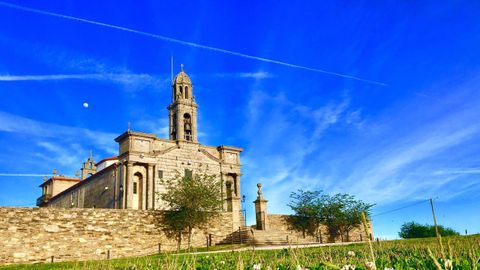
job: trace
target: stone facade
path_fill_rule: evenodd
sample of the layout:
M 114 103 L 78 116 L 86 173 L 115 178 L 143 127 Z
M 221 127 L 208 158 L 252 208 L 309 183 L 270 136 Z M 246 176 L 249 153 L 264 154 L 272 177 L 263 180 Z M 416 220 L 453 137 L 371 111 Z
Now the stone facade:
M 215 147 L 198 144 L 197 123 L 197 110 L 198 106 L 193 95 L 193 87 L 190 79 L 183 70 L 176 76 L 172 84 L 172 103 L 168 106 L 170 123 L 169 128 L 170 134 L 168 139 L 159 138 L 154 134 L 133 131 L 129 129 L 114 140 L 119 143 L 119 152 L 117 157 L 107 159 L 111 163 L 102 162 L 95 164 L 91 155 L 82 167 L 81 177 L 70 179 L 70 184 L 66 186 L 61 181 L 48 180 L 43 184 L 51 186 L 55 193 L 48 193 L 48 189 L 43 189 L 43 195 L 39 199 L 37 205 L 41 206 L 61 208 L 102 208 L 125 209 L 155 209 L 168 210 L 165 203 L 161 201 L 160 196 L 165 190 L 165 186 L 161 183 L 165 179 L 172 179 L 178 176 L 194 175 L 204 173 L 217 176 L 220 181 L 220 194 L 224 202 L 223 211 L 235 213 L 232 217 L 233 227 L 237 228 L 244 225 L 240 202 L 240 185 L 241 167 L 240 158 L 241 148 L 226 146 Z
M 21 263 L 50 262 L 53 255 L 55 261 L 99 259 L 106 259 L 109 249 L 111 258 L 152 254 L 158 252 L 160 242 L 162 250 L 175 250 L 177 244 L 174 239 L 166 237 L 162 230 L 161 223 L 161 211 L 114 209 L 69 209 L 47 208 L 0 208 L 0 241 L 2 247 L 0 251 L 0 264 Z M 232 233 L 232 212 L 224 212 L 218 217 L 204 230 L 194 230 L 192 246 L 205 246 L 207 237 L 211 234 L 212 244 L 218 243 Z M 183 241 L 182 249 L 186 247 L 187 242 Z
M 120 208 L 119 193 L 116 174 L 117 174 L 117 166 L 114 164 L 95 174 L 95 177 L 91 176 L 87 181 L 81 181 L 76 185 L 69 188 L 60 193 L 49 200 L 47 206 L 55 208 Z

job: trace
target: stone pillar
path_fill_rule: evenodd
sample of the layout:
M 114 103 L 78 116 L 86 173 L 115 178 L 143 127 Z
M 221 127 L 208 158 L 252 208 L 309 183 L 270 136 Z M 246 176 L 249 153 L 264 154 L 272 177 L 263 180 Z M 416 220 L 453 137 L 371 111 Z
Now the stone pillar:
M 127 167 L 126 179 L 125 188 L 125 208 L 127 209 L 131 209 L 132 207 L 133 187 L 133 164 L 130 162 L 128 162 L 126 167 Z
M 154 191 L 153 193 L 154 187 L 154 168 L 153 164 L 148 164 L 147 171 L 147 208 L 145 209 L 152 209 L 154 201 L 153 202 L 154 196 Z
M 256 229 L 259 230 L 266 230 L 268 226 L 267 219 L 267 202 L 268 202 L 263 196 L 262 189 L 261 191 L 262 186 L 261 183 L 257 183 L 258 190 L 257 194 L 258 194 L 257 198 L 254 202 L 255 206 L 256 220 Z
M 245 224 L 241 222 L 241 216 L 243 215 L 241 207 L 240 191 L 239 176 L 234 174 L 233 179 L 233 185 L 232 189 L 233 194 L 232 201 L 232 208 L 233 218 L 232 220 L 235 228 L 237 228 L 244 225 Z
M 146 208 L 147 210 L 148 188 L 149 182 L 148 169 L 148 165 L 144 165 L 146 173 L 143 178 L 142 180 L 141 187 L 141 205 L 139 205 L 139 209 L 145 210 Z

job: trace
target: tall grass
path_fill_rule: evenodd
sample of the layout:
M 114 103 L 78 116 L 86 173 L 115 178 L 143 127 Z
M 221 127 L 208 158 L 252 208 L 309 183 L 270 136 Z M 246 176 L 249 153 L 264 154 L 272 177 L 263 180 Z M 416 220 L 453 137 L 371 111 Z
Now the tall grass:
M 263 269 L 341 269 L 353 265 L 358 269 L 368 269 L 365 263 L 372 260 L 371 250 L 373 250 L 377 269 L 391 268 L 397 269 L 447 269 L 441 255 L 441 251 L 435 238 L 429 239 L 421 239 L 390 241 L 372 243 L 372 249 L 365 243 L 354 244 L 342 246 L 332 246 L 298 249 L 288 248 L 280 250 L 230 252 L 203 254 L 178 254 L 166 253 L 159 255 L 142 257 L 94 261 L 7 266 L 0 269 L 108 269 L 130 269 L 164 269 L 168 270 L 179 269 L 254 269 L 254 266 Z M 478 269 L 480 254 L 480 235 L 467 237 L 445 237 L 448 242 L 448 258 L 452 264 L 450 269 Z

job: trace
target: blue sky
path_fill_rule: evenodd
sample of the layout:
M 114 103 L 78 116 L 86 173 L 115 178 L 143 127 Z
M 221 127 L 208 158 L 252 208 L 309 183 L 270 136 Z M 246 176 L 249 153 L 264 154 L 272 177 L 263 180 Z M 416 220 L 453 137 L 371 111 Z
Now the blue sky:
M 167 106 L 170 101 L 170 59 L 173 54 L 176 73 L 181 62 L 192 79 L 199 108 L 199 141 L 209 145 L 232 145 L 244 148 L 242 191 L 247 197 L 247 210 L 251 224 L 256 182 L 262 182 L 270 213 L 286 213 L 290 192 L 299 189 L 317 189 L 327 193 L 346 192 L 377 205 L 373 210 L 375 235 L 393 239 L 404 221 L 432 222 L 428 198 L 435 198 L 439 222 L 460 231 L 480 232 L 480 217 L 473 214 L 479 206 L 480 183 L 480 72 L 480 3 L 473 1 L 374 2 L 368 1 L 316 1 L 297 3 L 290 1 L 191 2 L 129 1 L 76 2 L 72 1 L 10 1 L 16 5 L 137 30 L 142 33 L 18 9 L 0 2 L 0 174 L 49 174 L 55 166 L 60 172 L 71 176 L 92 151 L 96 160 L 116 154 L 117 147 L 113 139 L 126 130 L 129 120 L 134 130 L 155 133 L 162 137 L 167 137 Z M 41 177 L 0 176 L 0 205 L 33 205 L 40 192 Z M 415 206 L 381 215 L 375 215 L 418 202 Z M 211 48 L 217 48 L 254 57 L 247 57 Z M 191 42 L 187 44 L 168 40 L 164 37 Z

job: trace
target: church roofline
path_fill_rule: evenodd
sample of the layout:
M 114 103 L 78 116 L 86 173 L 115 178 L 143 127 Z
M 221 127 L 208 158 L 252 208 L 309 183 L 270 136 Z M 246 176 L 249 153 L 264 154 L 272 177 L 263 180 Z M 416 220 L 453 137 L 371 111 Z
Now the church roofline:
M 123 139 L 131 135 L 148 138 L 156 139 L 158 138 L 157 135 L 151 133 L 137 132 L 131 131 L 127 131 L 117 137 L 116 139 L 115 137 L 115 141 L 118 142 L 122 141 Z
M 95 164 L 95 166 L 97 166 L 102 163 L 108 161 L 114 160 L 118 160 L 118 157 L 117 156 L 113 156 L 111 157 L 105 158 Z
M 222 145 L 220 146 L 218 146 L 217 149 L 222 150 L 231 150 L 239 152 L 243 152 L 244 149 L 242 148 L 232 146 L 228 146 Z
M 77 182 L 81 181 L 80 178 L 76 178 L 60 176 L 53 176 L 44 182 L 38 187 L 42 187 L 48 183 L 52 182 L 53 181 L 72 181 Z

